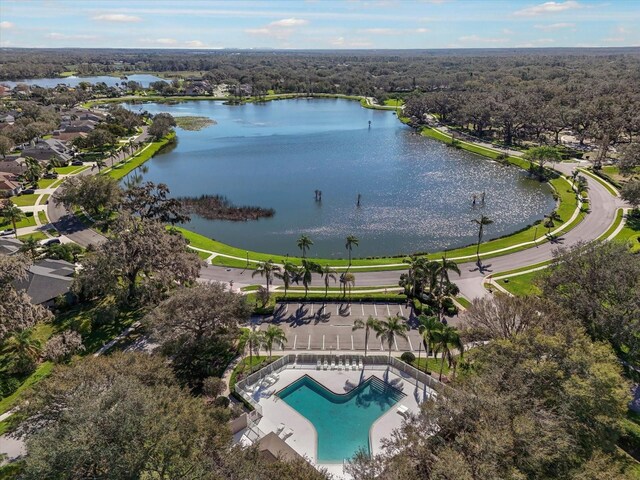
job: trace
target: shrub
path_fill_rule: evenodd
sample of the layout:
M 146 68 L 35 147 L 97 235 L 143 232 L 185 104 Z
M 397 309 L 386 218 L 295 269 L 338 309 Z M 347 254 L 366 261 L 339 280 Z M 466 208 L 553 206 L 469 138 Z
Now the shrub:
M 224 396 L 219 396 L 221 397 L 217 397 L 214 401 L 214 405 L 217 407 L 225 408 L 229 407 L 230 403 L 230 401 L 228 397 Z
M 16 391 L 21 384 L 17 377 L 11 376 L 3 376 L 0 380 L 0 397 L 4 398 L 10 395 Z
M 405 352 L 401 355 L 400 359 L 406 363 L 411 364 L 413 364 L 416 359 L 415 355 L 411 352 Z

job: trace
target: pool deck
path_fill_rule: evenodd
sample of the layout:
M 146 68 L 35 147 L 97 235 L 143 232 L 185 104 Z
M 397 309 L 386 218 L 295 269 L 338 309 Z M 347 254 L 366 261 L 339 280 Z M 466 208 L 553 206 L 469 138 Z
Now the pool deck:
M 315 429 L 310 421 L 276 395 L 276 393 L 306 374 L 335 393 L 343 394 L 350 390 L 348 383 L 357 385 L 374 375 L 390 384 L 405 394 L 403 398 L 375 421 L 370 430 L 370 444 L 373 455 L 381 451 L 382 440 L 391 436 L 393 431 L 401 426 L 404 418 L 397 410 L 400 405 L 407 407 L 409 412 L 418 412 L 420 402 L 436 393 L 421 383 L 416 390 L 416 381 L 410 376 L 403 377 L 389 371 L 382 365 L 367 365 L 364 370 L 317 370 L 315 365 L 299 365 L 294 369 L 290 366 L 280 371 L 278 381 L 268 387 L 261 387 L 251 395 L 262 409 L 262 417 L 256 425 L 264 435 L 276 431 L 280 423 L 284 424 L 284 431 L 291 429 L 293 433 L 284 441 L 314 465 L 325 468 L 337 478 L 345 478 L 342 464 L 326 464 L 317 462 L 317 438 Z

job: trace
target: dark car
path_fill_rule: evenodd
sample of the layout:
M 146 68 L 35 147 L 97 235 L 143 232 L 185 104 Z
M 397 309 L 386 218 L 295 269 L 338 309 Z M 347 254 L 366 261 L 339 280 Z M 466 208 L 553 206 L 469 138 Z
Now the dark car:
M 22 195 L 33 194 L 35 193 L 35 190 L 30 188 L 31 189 L 28 189 L 22 190 L 20 194 Z
M 51 238 L 53 239 L 44 240 L 42 243 L 43 246 L 49 246 L 54 245 L 61 244 L 61 242 L 59 238 Z
M 84 162 L 79 160 L 76 160 L 72 162 L 72 166 L 80 166 L 84 165 Z
M 47 173 L 43 175 L 43 178 L 48 179 L 57 179 L 59 175 L 56 173 Z

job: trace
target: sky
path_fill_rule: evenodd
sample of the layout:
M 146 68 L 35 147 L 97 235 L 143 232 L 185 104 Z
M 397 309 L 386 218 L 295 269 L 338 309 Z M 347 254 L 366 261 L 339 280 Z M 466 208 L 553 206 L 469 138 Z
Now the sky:
M 548 1 L 532 0 L 290 0 L 286 1 L 130 0 L 0 0 L 0 47 L 41 47 L 215 49 L 225 48 L 324 49 L 426 49 L 447 48 L 592 47 L 640 46 L 640 0 L 572 0 Z

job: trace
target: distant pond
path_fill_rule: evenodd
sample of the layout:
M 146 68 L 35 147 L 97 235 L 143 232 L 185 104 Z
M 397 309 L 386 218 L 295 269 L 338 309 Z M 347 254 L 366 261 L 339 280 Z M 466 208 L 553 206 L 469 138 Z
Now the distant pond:
M 52 88 L 62 84 L 72 87 L 76 87 L 82 82 L 87 82 L 93 84 L 102 82 L 111 87 L 121 84 L 120 82 L 135 81 L 141 84 L 144 88 L 148 87 L 150 83 L 157 81 L 166 80 L 156 76 L 147 74 L 133 74 L 127 76 L 127 80 L 114 76 L 94 76 L 80 77 L 74 76 L 66 77 L 46 78 L 28 79 L 16 81 L 0 81 L 0 84 L 7 85 L 12 88 L 18 84 L 36 85 L 45 88 Z
M 356 102 L 340 99 L 297 99 L 231 106 L 212 101 L 193 101 L 173 105 L 161 104 L 126 105 L 134 111 L 168 112 L 175 116 L 207 116 L 218 123 L 198 131 L 178 130 L 178 142 L 174 149 L 158 155 L 146 163 L 145 180 L 167 183 L 173 196 L 223 195 L 236 205 L 248 205 L 276 209 L 275 217 L 247 222 L 213 221 L 194 216 L 187 228 L 220 241 L 242 248 L 269 253 L 299 255 L 295 240 L 304 232 L 314 241 L 310 256 L 346 257 L 345 236 L 352 234 L 359 238 L 361 246 L 354 248 L 354 256 L 378 256 L 449 249 L 474 243 L 477 232 L 471 221 L 483 213 L 495 221 L 486 230 L 486 240 L 516 231 L 540 219 L 555 207 L 551 187 L 531 179 L 519 168 L 499 164 L 422 136 L 399 122 L 393 112 L 364 109 Z M 322 202 L 315 201 L 315 190 L 322 190 Z M 486 192 L 485 205 L 480 202 L 481 192 Z M 478 195 L 477 205 L 472 205 L 472 194 Z M 358 194 L 362 195 L 360 208 L 356 205 Z

